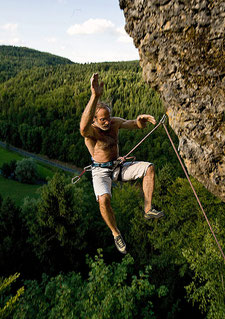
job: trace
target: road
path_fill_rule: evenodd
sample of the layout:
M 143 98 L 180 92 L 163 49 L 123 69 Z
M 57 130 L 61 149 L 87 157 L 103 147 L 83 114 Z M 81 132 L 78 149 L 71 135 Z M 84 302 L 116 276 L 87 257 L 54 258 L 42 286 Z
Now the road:
M 47 159 L 39 155 L 34 154 L 15 147 L 4 142 L 0 141 L 0 146 L 9 150 L 12 151 L 16 152 L 26 157 L 31 157 L 38 161 L 42 162 L 49 165 L 53 166 L 68 172 L 75 174 L 79 174 L 81 170 L 82 169 L 77 168 L 73 168 L 72 165 L 71 165 L 54 160 Z

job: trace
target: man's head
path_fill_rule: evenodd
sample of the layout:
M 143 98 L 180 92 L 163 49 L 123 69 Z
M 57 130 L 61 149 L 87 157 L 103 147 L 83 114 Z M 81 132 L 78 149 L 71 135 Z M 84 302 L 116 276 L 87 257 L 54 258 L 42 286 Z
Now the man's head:
M 111 111 L 108 105 L 104 103 L 100 102 L 97 105 L 94 118 L 93 119 L 93 124 L 102 130 L 106 131 L 107 130 L 110 128 L 111 120 Z

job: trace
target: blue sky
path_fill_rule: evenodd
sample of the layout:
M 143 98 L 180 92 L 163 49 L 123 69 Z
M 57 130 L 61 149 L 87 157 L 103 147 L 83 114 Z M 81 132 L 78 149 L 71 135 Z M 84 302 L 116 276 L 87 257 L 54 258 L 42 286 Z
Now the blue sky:
M 124 29 L 125 21 L 123 13 L 119 6 L 119 0 L 0 0 L 0 45 L 8 45 L 23 46 L 54 54 L 68 58 L 74 62 L 84 63 L 93 62 L 116 61 L 126 61 L 139 59 L 138 51 L 135 47 L 132 40 L 126 33 Z

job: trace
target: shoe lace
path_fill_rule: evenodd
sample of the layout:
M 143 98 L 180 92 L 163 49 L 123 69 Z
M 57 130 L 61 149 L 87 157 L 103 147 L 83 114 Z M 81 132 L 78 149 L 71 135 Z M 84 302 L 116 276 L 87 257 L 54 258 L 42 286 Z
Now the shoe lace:
M 160 214 L 162 212 L 155 210 L 157 209 L 152 208 L 154 209 L 152 209 L 146 213 L 152 214 L 150 213 Z
M 116 241 L 119 247 L 122 248 L 125 246 L 125 241 L 124 243 L 123 238 L 119 235 L 116 239 Z

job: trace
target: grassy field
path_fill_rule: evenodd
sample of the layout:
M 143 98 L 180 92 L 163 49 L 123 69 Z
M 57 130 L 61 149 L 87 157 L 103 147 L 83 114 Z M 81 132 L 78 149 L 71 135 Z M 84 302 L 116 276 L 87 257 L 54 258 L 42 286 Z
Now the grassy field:
M 7 150 L 2 147 L 0 147 L 0 167 L 1 167 L 3 163 L 8 163 L 12 160 L 20 160 L 24 158 L 18 154 Z
M 23 199 L 28 196 L 36 199 L 39 195 L 37 190 L 41 187 L 38 185 L 33 185 L 20 183 L 13 180 L 7 179 L 0 175 L 0 193 L 3 199 L 7 197 L 11 198 L 15 201 L 17 205 L 21 205 L 23 203 Z M 24 158 L 18 154 L 0 147 L 0 168 L 3 163 L 8 163 L 12 160 L 21 160 Z M 39 175 L 41 179 L 45 179 L 53 176 L 56 169 L 44 164 L 37 162 L 37 166 Z
M 40 186 L 39 185 L 35 185 L 23 184 L 13 180 L 6 179 L 0 175 L 0 193 L 3 199 L 7 198 L 8 197 L 12 198 L 19 207 L 23 203 L 23 199 L 28 196 L 32 198 L 38 198 L 39 194 L 38 196 L 37 190 L 38 190 Z

